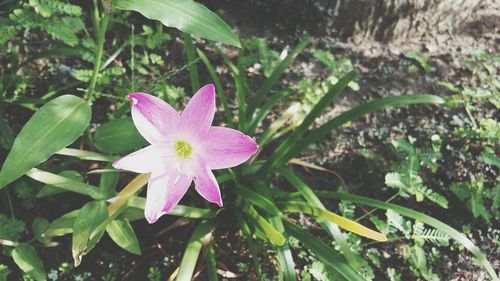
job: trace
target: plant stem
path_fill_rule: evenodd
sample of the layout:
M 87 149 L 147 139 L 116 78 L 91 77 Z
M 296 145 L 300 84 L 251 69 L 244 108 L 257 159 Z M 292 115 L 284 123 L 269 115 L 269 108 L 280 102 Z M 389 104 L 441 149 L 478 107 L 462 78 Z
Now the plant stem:
M 95 58 L 93 71 L 85 97 L 89 105 L 92 101 L 99 72 L 101 64 L 106 31 L 109 20 L 109 16 L 105 14 L 101 17 L 99 15 L 99 10 L 98 5 L 96 0 L 94 0 L 94 23 L 96 31 L 97 41 L 97 47 L 98 47 Z

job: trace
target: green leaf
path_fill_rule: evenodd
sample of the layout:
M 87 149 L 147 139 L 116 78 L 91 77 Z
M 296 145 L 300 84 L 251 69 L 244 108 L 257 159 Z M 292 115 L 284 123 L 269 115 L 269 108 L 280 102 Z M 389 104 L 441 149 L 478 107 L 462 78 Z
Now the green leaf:
M 112 120 L 98 127 L 95 134 L 94 141 L 95 147 L 99 150 L 106 153 L 119 153 L 117 154 L 128 152 L 136 149 L 147 144 L 146 140 L 143 138 L 137 130 L 131 118 L 124 118 Z
M 494 150 L 488 147 L 486 147 L 482 153 L 481 156 L 481 160 L 485 163 L 487 164 L 497 166 L 495 167 L 500 168 L 500 157 L 496 156 Z
M 343 217 L 322 208 L 317 208 L 298 201 L 286 201 L 279 204 L 280 208 L 285 212 L 301 212 L 315 216 L 324 220 L 327 220 L 334 223 L 340 227 L 344 229 L 359 235 L 376 241 L 383 242 L 387 241 L 387 238 L 382 234 L 378 232 L 372 230 L 356 222 Z
M 197 92 L 200 87 L 200 82 L 197 65 L 197 61 L 195 53 L 195 49 L 194 49 L 192 37 L 187 33 L 183 33 L 184 42 L 185 44 L 184 49 L 185 49 L 190 76 L 191 88 L 193 94 Z
M 138 240 L 132 227 L 127 219 L 116 219 L 107 224 L 106 231 L 115 243 L 121 247 L 129 252 L 137 255 L 141 255 L 141 252 Z
M 219 78 L 218 79 L 217 73 L 214 66 L 212 65 L 205 54 L 199 49 L 197 49 L 197 51 L 198 55 L 205 65 L 209 73 L 211 78 L 215 85 L 217 95 L 223 106 L 223 111 L 229 128 L 234 128 L 234 125 L 232 119 L 231 110 L 228 103 L 227 98 L 224 93 L 223 90 L 222 85 Z
M 386 210 L 391 209 L 404 216 L 409 217 L 431 226 L 441 232 L 444 233 L 462 245 L 472 253 L 476 257 L 476 261 L 487 271 L 492 279 L 496 281 L 500 281 L 496 273 L 491 264 L 487 261 L 486 257 L 476 245 L 467 237 L 450 226 L 432 217 L 420 212 L 398 205 L 377 200 L 361 196 L 327 191 L 319 191 L 315 193 L 320 197 L 331 198 L 340 200 L 344 200 Z
M 62 176 L 58 175 L 48 172 L 34 168 L 29 171 L 25 174 L 29 177 L 40 182 L 48 184 L 61 189 L 85 195 L 89 196 L 97 200 L 102 199 L 104 197 L 101 190 L 97 187 L 90 185 Z
M 55 186 L 47 184 L 38 192 L 37 197 L 38 198 L 46 197 L 49 196 L 65 192 L 65 190 Z M 81 174 L 77 171 L 71 170 L 65 170 L 58 174 L 60 176 L 80 182 L 82 182 L 83 178 Z
M 37 218 L 33 221 L 32 226 L 33 230 L 33 234 L 37 240 L 38 240 L 43 243 L 47 241 L 48 240 L 43 237 L 43 233 L 46 231 L 50 224 L 48 220 L 44 218 Z
M 142 14 L 146 17 L 153 20 L 158 20 L 168 27 L 173 27 L 190 34 L 219 42 L 240 47 L 240 43 L 237 37 L 231 29 L 221 18 L 204 6 L 192 0 L 115 0 L 113 3 L 114 7 L 125 10 L 133 10 Z
M 118 159 L 117 158 L 116 156 L 106 155 L 95 152 L 82 150 L 78 149 L 68 148 L 64 148 L 59 151 L 55 154 L 62 155 L 76 157 L 83 160 L 90 160 L 97 161 L 112 162 Z
M 103 173 L 100 178 L 100 182 L 99 186 L 101 190 L 102 190 L 105 197 L 105 198 L 109 198 L 116 194 L 116 186 L 118 182 L 119 178 L 119 173 Z M 107 167 L 111 169 L 111 164 L 108 164 Z
M 292 62 L 293 62 L 297 55 L 299 54 L 306 48 L 310 41 L 310 39 L 306 38 L 299 43 L 274 69 L 270 77 L 266 80 L 261 88 L 257 91 L 256 95 L 252 100 L 249 105 L 247 111 L 247 117 L 250 119 L 255 111 L 259 106 L 266 98 L 269 92 L 272 88 L 279 80 L 281 76 Z
M 272 172 L 277 167 L 284 163 L 285 156 L 300 139 L 307 139 L 311 136 L 308 135 L 307 138 L 303 138 L 303 136 L 316 119 L 322 112 L 342 91 L 347 85 L 351 81 L 355 78 L 357 74 L 355 71 L 351 71 L 340 79 L 321 99 L 314 107 L 305 118 L 299 127 L 284 141 L 278 147 L 267 162 L 260 169 L 259 173 L 263 173 L 266 175 Z
M 34 248 L 30 244 L 22 243 L 15 247 L 12 253 L 12 256 L 15 262 L 22 271 L 28 274 L 37 281 L 42 280 L 46 280 L 46 275 L 44 267 L 42 262 L 38 256 Z
M 12 148 L 7 157 L 0 172 L 0 189 L 18 178 L 37 165 L 45 161 L 53 154 L 72 143 L 78 138 L 89 124 L 91 116 L 91 110 L 86 101 L 78 97 L 70 95 L 65 95 L 50 101 L 40 108 L 28 121 L 21 130 L 14 143 Z
M 443 98 L 433 95 L 420 94 L 418 95 L 390 96 L 366 103 L 342 113 L 328 121 L 320 127 L 309 131 L 307 138 L 303 138 L 300 142 L 294 144 L 292 148 L 289 148 L 285 156 L 281 158 L 281 164 L 292 158 L 309 145 L 321 139 L 330 134 L 332 130 L 348 122 L 356 119 L 362 116 L 379 110 L 383 108 L 397 106 L 416 104 L 441 104 L 445 102 Z
M 345 236 L 340 229 L 339 226 L 327 220 L 317 218 L 318 222 L 321 226 L 336 242 L 347 261 L 349 265 L 358 271 L 362 271 L 362 262 L 358 254 L 353 251 Z M 318 208 L 325 209 L 325 207 L 321 201 L 316 195 L 312 189 L 302 181 L 302 179 L 295 174 L 289 169 L 281 168 L 278 172 L 287 179 L 300 193 L 306 200 L 309 204 Z
M 9 280 L 8 277 L 10 275 L 11 271 L 6 265 L 0 264 L 0 281 L 7 281 Z
M 352 268 L 348 265 L 344 258 L 331 247 L 308 232 L 292 223 L 285 220 L 284 223 L 285 228 L 288 233 L 296 238 L 303 243 L 305 247 L 315 254 L 318 259 L 333 271 L 337 272 L 350 281 L 358 280 L 361 281 L 365 281 L 365 279 L 360 275 Z
M 83 255 L 87 254 L 91 245 L 91 236 L 96 228 L 108 218 L 108 210 L 104 201 L 91 201 L 81 208 L 75 220 L 73 227 L 72 254 L 76 266 L 78 266 L 81 262 Z
M 186 250 L 183 256 L 179 267 L 179 271 L 177 276 L 176 281 L 188 281 L 192 280 L 193 273 L 201 250 L 202 246 L 206 245 L 210 242 L 211 238 L 211 233 L 214 227 L 214 221 L 202 221 L 196 228 L 188 242 Z
M 391 172 L 393 173 L 387 173 L 385 176 L 385 184 L 391 188 L 402 189 L 406 188 L 406 185 L 404 184 L 400 174 L 396 172 Z
M 242 198 L 249 201 L 263 210 L 267 212 L 272 215 L 280 215 L 280 212 L 276 205 L 264 196 L 245 187 L 240 185 L 239 184 L 235 190 Z
M 215 250 L 213 244 L 213 240 L 212 242 L 208 244 L 207 255 L 206 263 L 208 276 L 208 280 L 211 281 L 218 281 L 217 268 L 215 253 Z
M 241 205 L 241 210 L 247 217 L 251 219 L 254 224 L 264 233 L 265 233 L 268 240 L 275 245 L 280 246 L 284 245 L 286 241 L 284 236 L 253 208 L 251 205 L 244 201 L 238 199 L 238 204 Z
M 255 243 L 253 239 L 253 234 L 251 229 L 247 222 L 239 210 L 235 210 L 235 215 L 239 224 L 246 242 L 250 251 L 250 252 L 254 266 L 254 269 L 256 273 L 258 281 L 263 281 L 264 279 L 259 261 L 259 255 L 256 244 Z
M 178 216 L 190 218 L 197 218 L 195 219 L 202 218 L 207 219 L 215 217 L 217 213 L 212 209 L 203 209 L 194 207 L 186 206 L 178 204 L 166 215 Z M 134 196 L 130 198 L 128 202 L 128 206 L 136 209 L 140 209 L 140 217 L 144 218 L 144 211 L 146 198 Z
M 74 223 L 78 215 L 80 210 L 79 209 L 66 213 L 66 214 L 53 221 L 45 231 L 42 236 L 50 239 L 51 237 L 58 236 L 62 236 L 69 233 L 72 233 Z

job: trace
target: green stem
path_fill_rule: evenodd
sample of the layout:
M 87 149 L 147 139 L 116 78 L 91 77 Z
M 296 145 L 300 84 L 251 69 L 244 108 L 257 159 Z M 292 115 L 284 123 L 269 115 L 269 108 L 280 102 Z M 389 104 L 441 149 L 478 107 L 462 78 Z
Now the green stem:
M 193 95 L 200 87 L 200 84 L 197 66 L 196 63 L 196 56 L 193 44 L 191 35 L 188 33 L 183 33 L 183 37 L 185 42 L 185 48 L 189 69 L 191 86 Z
M 94 0 L 94 22 L 96 30 L 97 42 L 98 47 L 94 63 L 94 66 L 91 78 L 89 84 L 88 89 L 86 93 L 85 98 L 89 104 L 91 103 L 93 98 L 96 84 L 101 64 L 103 52 L 105 37 L 106 30 L 109 22 L 110 17 L 107 15 L 105 15 L 101 18 L 99 15 L 98 5 L 96 0 Z

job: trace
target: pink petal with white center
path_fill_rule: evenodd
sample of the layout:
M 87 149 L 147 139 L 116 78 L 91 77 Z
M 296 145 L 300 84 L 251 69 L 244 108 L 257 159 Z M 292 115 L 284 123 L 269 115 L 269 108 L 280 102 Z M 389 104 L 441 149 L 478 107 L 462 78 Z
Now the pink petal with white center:
M 246 161 L 258 150 L 258 146 L 252 138 L 236 130 L 224 127 L 212 126 L 204 138 L 204 142 L 203 157 L 210 169 L 223 169 L 236 166 Z
M 209 202 L 214 203 L 221 207 L 223 206 L 220 189 L 218 184 L 214 175 L 208 166 L 203 161 L 199 161 L 197 166 L 194 171 L 195 175 L 194 180 L 195 184 L 195 188 L 198 193 Z
M 127 95 L 132 102 L 132 107 L 131 111 L 133 120 L 136 127 L 143 137 L 150 143 L 160 142 L 168 136 L 170 132 L 175 131 L 176 125 L 180 119 L 180 115 L 169 104 L 158 98 L 148 94 L 142 93 L 134 93 Z
M 165 165 L 164 164 L 168 156 L 164 147 L 164 145 L 156 144 L 146 147 L 117 160 L 112 164 L 114 168 L 132 171 L 138 173 L 149 173 L 157 171 L 161 171 L 165 169 Z
M 208 84 L 199 89 L 196 93 L 191 99 L 185 108 L 181 115 L 181 122 L 179 128 L 184 128 L 197 135 L 202 135 L 207 132 L 211 125 L 214 117 L 216 107 L 215 106 L 215 88 L 213 84 Z
M 173 208 L 177 205 L 188 189 L 192 181 L 192 177 L 183 175 L 173 172 L 172 173 L 164 174 L 159 176 L 154 174 L 152 174 L 148 184 L 147 195 L 145 209 L 145 217 L 149 223 L 154 223 L 163 215 L 168 213 Z

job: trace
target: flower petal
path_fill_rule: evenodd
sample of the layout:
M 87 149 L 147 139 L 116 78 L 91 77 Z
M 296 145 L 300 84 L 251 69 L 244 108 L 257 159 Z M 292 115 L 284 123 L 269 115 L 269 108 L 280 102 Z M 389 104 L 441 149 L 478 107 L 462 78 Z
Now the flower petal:
M 149 143 L 161 142 L 170 132 L 175 130 L 176 126 L 180 119 L 180 115 L 169 104 L 158 98 L 145 93 L 133 93 L 128 95 L 129 98 L 132 102 L 132 107 L 131 111 L 133 120 L 136 127 L 141 134 Z
M 149 173 L 157 171 L 162 171 L 165 167 L 165 160 L 169 158 L 166 150 L 163 145 L 155 144 L 156 145 L 151 145 L 130 154 L 124 157 L 117 160 L 112 164 L 114 168 L 132 171 L 138 173 Z
M 224 127 L 212 126 L 204 138 L 204 144 L 203 157 L 210 169 L 223 169 L 236 166 L 246 161 L 258 150 L 258 146 L 252 138 L 236 130 Z
M 145 217 L 149 223 L 154 223 L 163 215 L 168 213 L 171 209 L 177 205 L 188 189 L 192 181 L 192 177 L 183 175 L 173 172 L 169 174 L 158 175 L 152 174 L 148 184 L 147 195 L 145 209 Z
M 209 202 L 214 203 L 221 207 L 223 206 L 220 190 L 219 186 L 214 175 L 208 166 L 203 162 L 205 161 L 200 161 L 196 168 L 194 172 L 195 174 L 194 180 L 195 184 L 195 188 L 198 193 Z
M 185 108 L 181 115 L 181 124 L 178 128 L 184 128 L 198 135 L 206 133 L 210 127 L 212 123 L 214 117 L 215 111 L 215 88 L 213 84 L 208 84 L 199 89 L 196 93 L 191 99 Z

